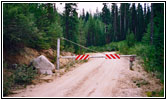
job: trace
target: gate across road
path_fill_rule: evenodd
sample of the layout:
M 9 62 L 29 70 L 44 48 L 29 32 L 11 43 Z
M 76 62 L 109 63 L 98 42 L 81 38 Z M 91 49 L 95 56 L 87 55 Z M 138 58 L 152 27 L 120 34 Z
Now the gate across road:
M 60 63 L 59 60 L 60 58 L 65 59 L 69 59 L 82 60 L 86 60 L 90 58 L 103 58 L 108 59 L 115 60 L 119 59 L 118 60 L 122 58 L 120 57 L 130 57 L 130 65 L 132 65 L 132 64 L 136 56 L 137 55 L 127 55 L 113 54 L 108 54 L 102 53 L 100 53 L 104 55 L 99 56 L 93 56 L 86 54 L 82 55 L 68 56 L 60 56 L 60 38 L 58 38 L 57 41 L 57 65 L 56 69 L 59 70 Z M 99 53 L 98 51 L 93 50 L 81 45 L 76 43 L 72 41 L 62 37 L 61 39 L 65 40 L 81 47 L 94 52 Z M 133 57 L 133 61 L 132 60 Z M 129 66 L 131 67 L 133 66 Z

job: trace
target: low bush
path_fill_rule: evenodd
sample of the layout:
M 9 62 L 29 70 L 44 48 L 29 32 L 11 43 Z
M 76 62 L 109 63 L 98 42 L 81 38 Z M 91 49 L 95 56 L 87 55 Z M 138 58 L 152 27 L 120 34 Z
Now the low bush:
M 13 75 L 5 74 L 3 74 L 3 96 L 5 96 L 11 93 L 11 88 L 14 84 L 14 80 Z
M 117 46 L 118 44 L 118 49 L 121 55 L 122 54 L 128 54 L 129 52 L 129 48 L 127 44 L 127 41 L 122 41 L 118 42 Z
M 156 91 L 148 92 L 146 93 L 148 97 L 164 97 L 164 89 L 163 87 L 160 91 Z
M 120 42 L 112 42 L 103 46 L 91 46 L 88 48 L 99 52 L 110 51 L 117 51 L 121 48 L 118 48 L 122 46 L 118 46 L 122 43 L 126 41 L 122 41 Z M 90 52 L 88 49 L 86 52 Z
M 3 61 L 3 69 L 4 67 L 3 72 L 3 96 L 5 96 L 11 93 L 11 91 L 10 90 L 14 83 L 13 76 L 9 74 L 10 72 L 9 70 L 8 72 L 4 69 L 7 69 L 8 65 L 7 62 Z
M 14 79 L 16 85 L 17 84 L 27 84 L 31 83 L 31 82 L 34 78 L 36 76 L 37 72 L 36 70 L 33 70 L 33 66 L 27 67 L 29 66 L 23 65 L 22 65 L 18 66 L 18 67 L 14 72 L 14 77 L 15 81 Z
M 11 93 L 11 89 L 14 88 L 15 85 L 23 85 L 23 84 L 25 85 L 30 84 L 37 74 L 37 71 L 33 69 L 33 66 L 21 65 L 17 65 L 15 71 L 14 69 L 12 70 L 6 69 L 8 65 L 5 63 L 4 66 L 4 70 L 8 70 L 6 71 L 4 71 L 3 76 L 3 95 L 5 96 Z

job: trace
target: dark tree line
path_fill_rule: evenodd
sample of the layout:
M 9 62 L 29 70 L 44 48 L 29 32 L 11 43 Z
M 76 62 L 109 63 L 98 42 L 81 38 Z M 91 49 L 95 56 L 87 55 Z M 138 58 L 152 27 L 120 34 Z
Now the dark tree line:
M 105 24 L 107 29 L 110 28 L 110 31 L 106 31 L 106 35 L 107 33 L 110 37 L 110 39 L 107 35 L 106 42 L 109 43 L 113 41 L 118 41 L 125 40 L 126 38 L 127 33 L 128 35 L 128 30 L 134 34 L 137 41 L 141 41 L 142 38 L 144 34 L 145 31 L 146 33 L 146 28 L 142 26 L 144 25 L 147 26 L 147 25 L 150 21 L 149 17 L 145 17 L 150 15 L 150 7 L 147 7 L 147 12 L 145 7 L 145 12 L 144 14 L 143 8 L 139 2 L 136 8 L 136 6 L 134 2 L 133 4 L 123 3 L 121 4 L 119 9 L 118 10 L 117 4 L 113 3 L 111 9 L 111 11 L 104 3 L 104 6 L 101 15 L 102 20 Z M 106 9 L 108 10 L 105 10 Z M 109 20 L 106 20 L 107 19 Z
M 50 4 L 52 3 L 42 4 L 30 4 L 32 3 L 26 4 L 10 4 L 6 3 L 3 7 L 3 27 L 4 31 L 3 35 L 4 39 L 4 49 L 11 49 L 20 47 L 25 46 L 29 46 L 33 48 L 40 49 L 56 48 L 56 39 L 62 36 L 77 43 L 87 46 L 101 46 L 112 42 L 116 42 L 120 41 L 125 40 L 128 35 L 133 34 L 136 42 L 140 42 L 150 26 L 151 30 L 150 31 L 150 39 L 151 37 L 150 43 L 153 44 L 154 40 L 154 36 L 156 36 L 154 33 L 154 26 L 155 16 L 158 10 L 163 10 L 158 6 L 164 4 L 151 4 L 151 6 L 145 3 L 143 7 L 139 2 L 138 4 L 132 3 L 133 4 L 127 3 L 121 3 L 119 9 L 116 3 L 103 3 L 103 7 L 100 13 L 97 8 L 95 15 L 83 10 L 82 14 L 79 16 L 77 12 L 77 3 L 65 3 L 65 9 L 63 14 L 58 13 L 56 8 L 56 3 Z M 68 42 L 64 42 L 63 46 L 66 48 L 70 48 L 75 51 L 82 50 Z

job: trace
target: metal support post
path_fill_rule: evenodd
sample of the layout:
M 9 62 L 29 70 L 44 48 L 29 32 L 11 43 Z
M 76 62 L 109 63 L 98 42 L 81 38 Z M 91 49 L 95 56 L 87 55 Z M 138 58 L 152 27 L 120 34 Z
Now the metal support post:
M 57 41 L 57 68 L 55 69 L 59 70 L 59 63 L 60 51 L 60 38 L 58 38 Z

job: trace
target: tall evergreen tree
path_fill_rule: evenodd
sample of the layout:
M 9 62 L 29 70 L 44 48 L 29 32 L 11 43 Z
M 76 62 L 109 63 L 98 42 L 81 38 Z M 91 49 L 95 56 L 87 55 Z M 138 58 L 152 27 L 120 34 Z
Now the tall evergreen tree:
M 124 33 L 125 31 L 124 35 L 123 40 L 126 39 L 126 36 L 128 32 L 129 26 L 131 21 L 129 20 L 130 18 L 130 4 L 129 3 L 125 3 L 125 9 L 124 7 L 125 12 L 124 10 L 125 13 L 124 18 Z
M 85 11 L 83 7 L 82 12 L 82 14 L 81 17 L 83 21 L 85 18 Z
M 153 6 L 155 4 L 151 3 L 151 32 L 150 36 L 151 40 L 150 38 L 150 44 L 153 44 L 153 34 L 154 28 L 153 27 L 154 24 L 153 19 L 154 15 L 153 11 L 154 13 Z
M 112 3 L 112 14 L 111 18 L 114 19 L 110 21 L 113 23 L 113 39 L 111 40 L 116 41 L 118 40 L 118 26 L 119 28 L 118 23 L 118 8 L 116 4 L 114 3 Z
M 114 18 L 115 24 L 115 33 L 116 35 L 115 40 L 118 41 L 120 36 L 119 31 L 118 32 L 119 25 L 118 12 L 118 7 L 116 3 L 115 8 L 115 20 Z
M 144 26 L 143 28 L 144 22 L 144 17 L 142 5 L 141 6 L 139 2 L 138 4 L 137 11 L 137 22 L 136 27 L 137 25 L 136 32 L 136 39 L 139 41 L 141 41 L 142 38 L 144 33 Z
M 145 20 L 146 26 L 150 23 L 151 15 L 151 11 L 149 5 L 147 5 L 147 9 L 146 18 Z
M 146 7 L 146 3 L 144 3 L 144 26 L 143 24 L 144 28 L 144 34 L 146 31 L 147 26 L 146 19 L 146 14 L 147 16 Z
M 101 14 L 102 20 L 105 25 L 105 29 L 106 39 L 106 43 L 107 43 L 111 42 L 110 35 L 109 31 L 108 26 L 110 22 L 110 10 L 108 8 L 106 3 L 103 3 L 102 13 Z
M 90 16 L 89 12 L 86 12 L 85 22 L 87 22 L 89 18 L 89 14 Z
M 135 35 L 136 37 L 136 26 L 137 22 L 136 24 L 137 19 L 137 15 L 135 3 L 133 3 L 131 9 L 131 22 L 132 20 L 131 25 L 131 29 L 132 31 Z
M 64 17 L 64 22 L 65 20 L 64 24 L 65 28 L 64 29 L 65 33 L 64 31 L 64 37 L 70 40 L 73 40 L 75 43 L 76 41 L 75 37 L 76 38 L 78 34 L 78 25 L 79 21 L 78 18 L 78 14 L 76 10 L 77 10 L 77 4 L 75 3 L 66 3 L 65 6 L 65 10 L 63 15 Z M 70 45 L 69 42 L 67 42 L 65 43 L 69 46 Z
M 107 26 L 109 24 L 110 20 L 110 10 L 108 8 L 106 3 L 103 3 L 102 14 L 101 13 L 102 19 L 102 20 Z
M 127 3 L 121 3 L 120 8 L 120 35 L 121 35 L 120 39 L 123 40 L 124 40 L 126 36 L 127 31 L 126 27 L 127 29 L 127 24 L 126 26 L 127 22 L 127 18 L 128 14 L 129 6 Z
M 154 26 L 153 35 L 153 45 L 155 45 L 156 51 L 156 55 L 155 55 L 157 59 L 156 60 L 156 66 L 158 66 L 157 70 L 161 72 L 161 73 L 164 73 L 164 66 L 165 68 L 164 63 L 164 3 L 154 3 L 153 6 L 153 16 L 154 20 L 152 21 L 154 21 L 153 25 L 154 23 L 153 28 Z M 161 74 L 163 75 L 165 74 Z

